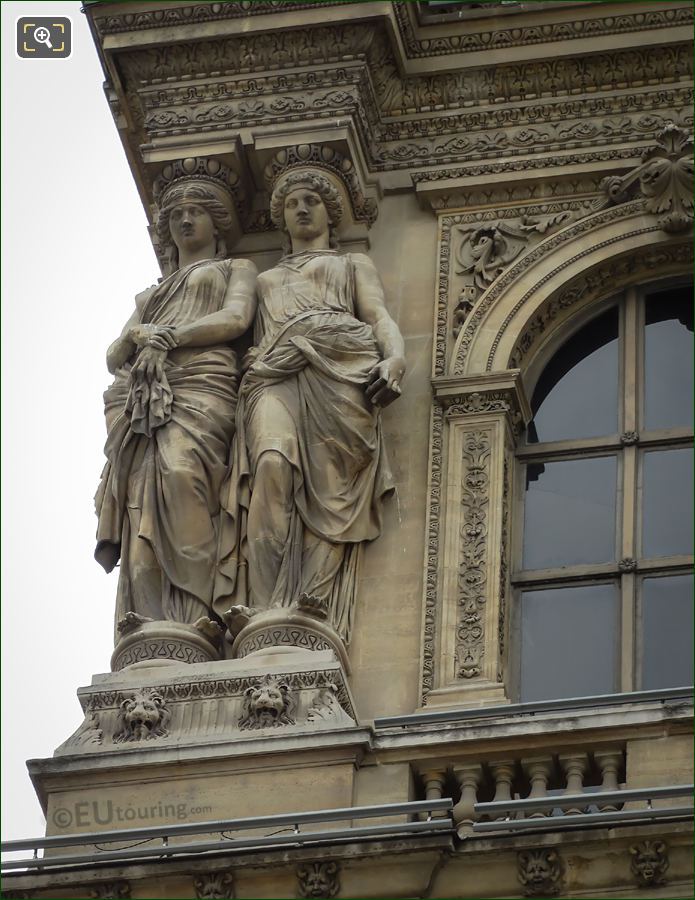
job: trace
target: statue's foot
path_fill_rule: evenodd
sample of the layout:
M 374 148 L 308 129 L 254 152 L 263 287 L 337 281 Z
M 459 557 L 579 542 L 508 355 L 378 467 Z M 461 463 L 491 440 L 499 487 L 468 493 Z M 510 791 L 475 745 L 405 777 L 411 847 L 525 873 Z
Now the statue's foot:
M 297 602 L 297 608 L 302 612 L 313 616 L 320 619 L 326 619 L 328 615 L 328 599 L 322 598 L 302 592 Z
M 219 624 L 205 616 L 198 619 L 192 626 L 197 630 L 213 644 L 217 645 L 221 639 L 224 633 L 224 629 Z
M 123 636 L 135 630 L 145 623 L 155 621 L 152 618 L 140 615 L 132 611 L 128 611 L 123 618 L 117 624 L 117 631 Z
M 245 627 L 257 611 L 247 606 L 241 605 L 234 605 L 227 612 L 223 613 L 222 617 L 228 627 L 230 634 L 233 638 L 237 636 L 241 630 Z

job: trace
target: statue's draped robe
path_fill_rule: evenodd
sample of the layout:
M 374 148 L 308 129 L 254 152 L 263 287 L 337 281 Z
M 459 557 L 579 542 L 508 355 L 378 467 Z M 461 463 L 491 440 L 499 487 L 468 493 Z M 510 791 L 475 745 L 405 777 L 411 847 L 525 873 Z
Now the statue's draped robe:
M 219 563 L 214 606 L 219 615 L 235 603 L 265 608 L 292 606 L 303 592 L 328 601 L 329 622 L 347 642 L 351 632 L 360 546 L 380 535 L 383 497 L 394 488 L 383 445 L 379 412 L 364 395 L 369 373 L 381 360 L 371 327 L 355 317 L 355 263 L 349 254 L 340 255 L 333 251 L 309 251 L 286 256 L 275 268 L 260 275 L 253 359 L 241 382 L 231 474 L 222 490 Z M 264 567 L 262 547 L 249 554 L 247 523 L 254 473 L 263 452 L 275 451 L 283 456 L 292 469 L 292 494 L 288 533 L 278 577 L 269 597 L 250 596 L 248 566 Z M 328 580 L 310 561 L 306 537 L 330 544 L 334 567 Z
M 164 366 L 165 378 L 151 385 L 131 384 L 130 362 L 116 372 L 114 381 L 104 394 L 107 431 L 106 464 L 95 500 L 98 518 L 96 559 L 102 561 L 111 544 L 120 548 L 121 560 L 116 617 L 117 623 L 129 610 L 148 617 L 191 623 L 211 610 L 219 514 L 219 490 L 225 474 L 236 411 L 238 372 L 236 355 L 228 344 L 204 347 L 181 347 L 169 352 Z M 180 269 L 155 287 L 139 309 L 142 324 L 183 326 L 221 309 L 234 268 L 244 261 L 206 260 Z M 141 563 L 131 559 L 134 537 L 148 544 L 134 546 L 156 560 L 156 591 L 152 592 L 152 572 L 143 580 Z

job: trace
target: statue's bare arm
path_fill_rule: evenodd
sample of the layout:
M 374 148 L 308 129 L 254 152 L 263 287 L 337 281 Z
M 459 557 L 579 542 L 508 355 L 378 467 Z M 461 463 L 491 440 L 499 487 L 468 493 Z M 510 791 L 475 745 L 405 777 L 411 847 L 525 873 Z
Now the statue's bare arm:
M 194 347 L 215 345 L 228 342 L 240 336 L 251 326 L 256 310 L 256 299 L 255 288 L 257 269 L 250 260 L 235 260 L 222 308 L 192 323 L 170 329 L 168 333 L 159 334 L 150 338 L 149 345 L 164 350 L 186 346 Z
M 382 356 L 382 361 L 371 371 L 366 393 L 369 399 L 376 405 L 384 407 L 400 396 L 401 390 L 400 385 L 405 373 L 405 358 L 404 342 L 398 327 L 386 309 L 383 289 L 378 273 L 371 260 L 363 254 L 353 254 L 356 292 L 356 312 L 360 320 L 371 325 L 376 343 Z

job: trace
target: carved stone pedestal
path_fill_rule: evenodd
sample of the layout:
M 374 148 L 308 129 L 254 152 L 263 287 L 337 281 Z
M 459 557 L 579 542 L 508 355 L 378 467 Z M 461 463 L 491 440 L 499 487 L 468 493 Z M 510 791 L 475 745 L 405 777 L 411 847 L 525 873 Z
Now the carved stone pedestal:
M 252 617 L 237 635 L 232 646 L 233 655 L 237 658 L 255 659 L 260 662 L 261 657 L 269 661 L 277 654 L 316 652 L 331 651 L 340 663 L 345 673 L 350 675 L 350 665 L 345 646 L 339 636 L 330 625 L 316 617 L 305 613 L 298 609 L 274 609 L 261 612 Z
M 183 663 L 188 664 L 203 663 L 220 659 L 220 643 L 222 632 L 214 623 L 204 620 L 209 625 L 206 632 L 195 626 L 169 621 L 146 621 L 135 622 L 123 631 L 112 655 L 111 666 L 114 672 L 135 665 L 148 665 L 153 661 L 175 665 Z
M 91 685 L 77 692 L 86 717 L 75 733 L 56 750 L 53 759 L 29 761 L 29 770 L 47 816 L 47 834 L 62 834 L 228 818 L 351 805 L 355 767 L 369 740 L 369 732 L 359 726 L 344 671 L 332 651 L 303 652 L 296 649 L 290 656 L 273 663 L 267 658 L 184 664 L 153 662 L 94 677 Z

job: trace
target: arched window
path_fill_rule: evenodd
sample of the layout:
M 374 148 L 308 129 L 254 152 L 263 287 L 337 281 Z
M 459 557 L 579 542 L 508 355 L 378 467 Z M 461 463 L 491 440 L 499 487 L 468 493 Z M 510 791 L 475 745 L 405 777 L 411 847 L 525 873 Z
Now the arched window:
M 595 317 L 543 358 L 540 374 L 530 372 L 533 418 L 518 454 L 520 473 L 516 534 L 522 535 L 516 548 L 513 576 L 515 595 L 513 628 L 516 657 L 514 668 L 518 698 L 523 701 L 671 687 L 692 683 L 693 588 L 692 579 L 693 510 L 693 306 L 691 286 L 665 284 L 628 290 L 602 304 Z

